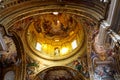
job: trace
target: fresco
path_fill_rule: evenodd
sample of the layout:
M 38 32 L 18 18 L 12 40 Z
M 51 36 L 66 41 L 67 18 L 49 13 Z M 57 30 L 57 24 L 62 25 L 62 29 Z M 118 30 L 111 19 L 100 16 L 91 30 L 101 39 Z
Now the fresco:
M 40 71 L 38 70 L 40 66 L 39 64 L 40 63 L 28 57 L 26 59 L 26 64 L 27 62 L 26 67 L 26 79 L 29 80 L 34 80 L 32 79 L 36 76 L 35 75 Z
M 58 36 L 62 38 L 67 37 L 65 36 L 69 36 L 70 31 L 73 31 L 74 30 L 77 25 L 78 27 L 77 23 L 73 17 L 73 15 L 67 14 L 68 15 L 61 13 L 60 12 L 57 16 L 52 14 L 50 14 L 39 16 L 33 20 L 34 24 L 34 26 L 37 32 L 39 33 L 46 34 L 43 36 L 53 37 Z M 65 17 L 67 18 L 62 18 Z M 62 35 L 63 34 L 65 35 Z
M 2 37 L 1 37 L 3 41 L 4 45 L 5 43 L 6 49 L 4 50 L 0 50 L 0 79 L 3 80 L 3 79 L 6 80 L 11 80 L 15 79 L 16 75 L 15 70 L 16 72 L 16 68 L 18 70 L 20 68 L 20 64 L 22 60 L 19 58 L 22 57 L 18 54 L 15 42 L 14 41 L 13 37 L 7 35 L 5 31 L 3 29 L 4 35 L 2 32 Z
M 87 56 L 81 56 L 83 57 L 79 57 L 75 60 L 69 64 L 66 65 L 76 70 L 81 74 L 87 79 L 89 80 L 90 76 L 89 75 L 89 71 L 87 63 Z
M 106 48 L 103 46 L 98 45 L 97 42 L 98 38 L 97 40 L 98 35 L 95 33 L 94 38 L 92 49 L 90 56 L 91 55 L 92 66 L 93 70 L 94 80 L 115 80 L 114 77 L 114 76 L 116 73 L 116 71 L 114 67 L 115 65 L 115 60 L 114 59 L 115 53 L 112 49 Z
M 58 67 L 54 66 L 55 67 L 51 67 L 44 70 L 38 74 L 38 78 L 34 80 L 85 80 L 83 76 L 76 71 L 71 68 L 70 68 L 63 66 L 56 66 Z
M 16 65 L 17 63 L 17 52 L 15 44 L 11 37 L 5 36 L 3 36 L 3 39 L 7 47 L 7 51 L 1 51 L 1 58 L 0 59 L 2 60 L 0 60 L 3 66 L 3 67 L 7 67 L 14 64 Z

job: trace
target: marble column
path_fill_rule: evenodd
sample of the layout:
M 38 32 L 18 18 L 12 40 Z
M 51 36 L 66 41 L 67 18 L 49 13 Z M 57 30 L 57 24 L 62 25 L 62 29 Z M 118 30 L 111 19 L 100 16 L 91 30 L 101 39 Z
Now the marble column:
M 6 51 L 7 50 L 6 45 L 0 32 L 0 51 Z
M 103 21 L 100 26 L 99 32 L 98 35 L 98 39 L 97 44 L 101 46 L 104 46 L 105 39 L 107 35 L 107 29 L 108 29 L 110 25 L 108 24 L 106 23 L 108 22 Z
M 5 33 L 4 29 L 2 25 L 0 25 L 0 51 L 6 51 L 7 49 L 6 45 L 4 41 L 3 36 Z
M 101 46 L 104 46 L 105 39 L 107 35 L 107 31 L 106 31 L 111 25 L 113 21 L 115 11 L 117 2 L 119 0 L 111 0 L 111 3 L 109 8 L 108 15 L 107 19 L 103 21 L 100 25 L 100 27 L 98 35 L 98 40 L 97 44 Z
M 116 9 L 118 5 L 117 4 L 119 0 L 111 0 L 109 9 L 108 14 L 106 21 L 111 27 L 112 22 L 113 23 L 115 15 L 114 15 L 116 11 Z

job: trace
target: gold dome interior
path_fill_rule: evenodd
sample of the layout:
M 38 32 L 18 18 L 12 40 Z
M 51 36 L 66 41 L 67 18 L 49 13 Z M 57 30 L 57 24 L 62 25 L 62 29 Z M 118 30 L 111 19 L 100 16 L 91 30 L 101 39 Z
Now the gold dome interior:
M 55 58 L 59 58 L 59 59 L 65 56 L 69 57 L 71 55 L 75 53 L 73 52 L 77 47 L 79 44 L 79 48 L 82 44 L 84 39 L 84 32 L 83 28 L 80 23 L 75 19 L 77 16 L 71 14 L 67 14 L 63 13 L 53 12 L 54 13 L 43 14 L 35 16 L 35 17 L 31 23 L 30 24 L 27 30 L 27 41 L 31 49 L 35 51 L 37 54 L 38 55 L 43 56 L 45 58 L 50 58 L 54 57 Z

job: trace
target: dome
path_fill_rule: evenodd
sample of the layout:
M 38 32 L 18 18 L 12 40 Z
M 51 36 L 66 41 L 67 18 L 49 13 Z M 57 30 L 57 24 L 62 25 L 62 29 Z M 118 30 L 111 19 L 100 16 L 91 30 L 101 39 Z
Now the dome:
M 63 59 L 69 57 L 74 54 L 77 50 L 75 49 L 77 49 L 79 45 L 79 49 L 80 48 L 84 40 L 84 31 L 82 26 L 79 20 L 78 22 L 76 19 L 77 16 L 76 16 L 72 14 L 65 13 L 53 12 L 54 13 L 43 14 L 34 16 L 33 21 L 32 19 L 31 23 L 30 23 L 26 33 L 27 35 L 27 40 L 28 44 L 33 51 L 38 55 L 41 57 L 49 59 L 60 60 L 58 59 Z

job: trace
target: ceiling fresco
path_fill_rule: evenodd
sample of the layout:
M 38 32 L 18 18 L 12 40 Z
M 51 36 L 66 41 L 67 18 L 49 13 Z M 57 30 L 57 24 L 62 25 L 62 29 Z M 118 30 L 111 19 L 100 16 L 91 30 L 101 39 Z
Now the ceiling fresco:
M 61 65 L 64 66 L 68 66 L 80 72 L 85 78 L 89 78 L 88 68 L 87 61 L 87 50 L 86 52 L 87 46 L 86 48 L 87 42 L 86 43 L 87 36 L 85 35 L 92 35 L 88 33 L 96 28 L 97 30 L 97 24 L 92 21 L 92 20 L 78 16 L 78 15 L 67 13 L 61 13 L 57 12 L 57 14 L 54 14 L 54 12 L 51 13 L 43 14 L 36 15 L 20 20 L 13 25 L 13 26 L 8 29 L 9 33 L 15 33 L 21 40 L 25 50 L 26 56 L 26 70 L 27 78 L 32 80 L 34 77 L 35 74 L 36 76 L 39 72 L 40 71 L 48 67 L 53 66 Z M 89 39 L 91 39 L 91 36 L 88 36 Z M 81 58 L 77 59 L 79 58 L 77 57 L 83 57 Z M 27 58 L 27 57 L 29 57 L 28 61 Z M 66 78 L 66 80 L 68 79 L 70 78 Z M 62 78 L 61 75 L 60 78 Z
M 40 33 L 44 34 L 45 37 L 58 37 L 60 40 L 60 38 L 64 38 L 68 36 L 69 36 L 69 35 L 71 31 L 74 31 L 75 27 L 76 29 L 77 24 L 73 18 L 73 17 L 68 14 L 58 13 L 58 15 L 56 14 L 57 15 L 52 14 L 42 15 L 43 16 L 38 16 L 37 19 L 36 18 L 33 24 L 34 24 L 34 27 L 38 33 Z
M 44 70 L 38 74 L 38 76 L 33 80 L 85 80 L 83 76 L 79 73 L 71 68 L 59 66 L 55 66 L 57 67 L 51 67 Z
M 55 15 L 51 13 L 52 14 L 46 14 L 38 16 L 35 16 L 33 20 L 28 29 L 28 33 L 34 31 L 37 35 L 38 33 L 38 36 L 43 38 L 47 40 L 47 39 L 52 41 L 55 42 L 54 40 L 57 39 L 60 41 L 67 39 L 73 36 L 73 34 L 77 33 L 79 31 L 77 30 L 82 30 L 80 22 L 78 25 L 78 22 L 74 19 L 77 18 L 73 15 L 62 13 L 57 14 L 59 15 Z
M 73 0 L 75 1 L 69 0 L 27 0 L 0 0 L 0 26 L 4 27 L 4 30 L 2 30 L 1 33 L 5 32 L 5 35 L 2 35 L 1 34 L 0 40 L 2 39 L 8 49 L 7 51 L 0 51 L 0 80 L 6 79 L 25 80 L 114 80 L 114 74 L 116 74 L 117 70 L 120 70 L 118 64 L 120 57 L 118 54 L 116 56 L 114 51 L 110 49 L 106 50 L 105 48 L 100 46 L 96 47 L 97 37 L 99 32 L 99 28 L 102 20 L 106 19 L 109 6 L 110 3 L 104 2 L 104 0 Z M 0 46 L 0 50 L 3 50 L 1 44 Z
M 75 14 L 62 12 L 49 12 L 51 13 L 40 14 L 29 17 L 19 20 L 12 25 L 8 30 L 9 33 L 15 32 L 20 38 L 22 41 L 22 42 L 27 54 L 32 57 L 34 58 L 36 58 L 31 55 L 37 56 L 36 55 L 39 57 L 40 60 L 41 57 L 45 59 L 56 60 L 60 60 L 68 58 L 76 54 L 76 52 L 80 54 L 78 55 L 84 55 L 84 52 L 86 48 L 86 35 L 92 35 L 88 33 L 93 30 L 91 29 L 97 28 L 97 22 L 96 22 L 91 19 L 80 16 Z M 36 47 L 39 46 L 39 48 Z
M 75 21 L 76 16 L 71 14 L 59 13 L 58 14 L 50 13 L 51 14 L 47 14 L 36 16 L 34 17 L 32 22 L 30 24 L 27 29 L 27 36 L 26 36 L 28 44 L 30 44 L 29 46 L 44 54 L 47 54 L 49 56 L 57 56 L 55 57 L 60 56 L 58 57 L 70 54 L 72 50 L 74 50 L 79 44 L 79 48 L 82 44 L 84 39 L 84 31 L 80 23 L 76 20 Z M 38 47 L 39 45 L 39 49 Z
M 37 59 L 35 57 L 35 56 L 39 58 L 40 59 L 42 58 L 48 60 L 59 60 L 66 59 L 76 54 L 76 52 L 79 53 L 75 56 L 80 55 L 80 56 L 85 54 L 84 53 L 86 49 L 86 38 L 88 38 L 84 36 L 89 35 L 90 31 L 95 28 L 99 28 L 97 26 L 97 22 L 95 22 L 91 19 L 80 16 L 75 14 L 62 12 L 49 12 L 51 13 L 40 14 L 29 17 L 19 20 L 12 25 L 8 30 L 9 33 L 15 32 L 18 35 L 22 41 L 22 42 L 27 54 L 33 58 Z M 66 62 L 67 63 L 70 61 Z M 94 27 L 95 26 L 97 27 Z

